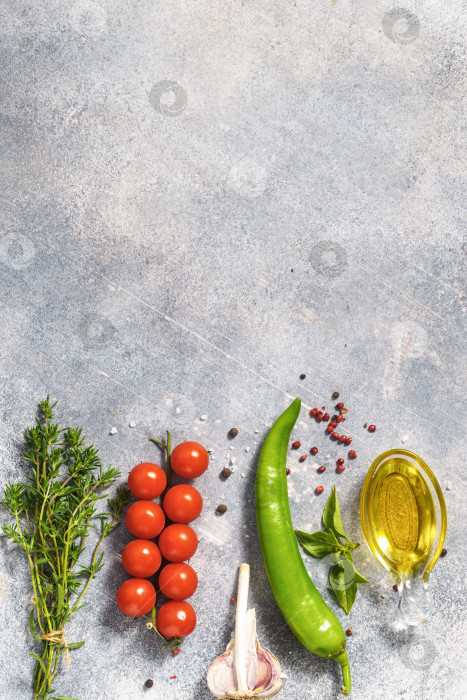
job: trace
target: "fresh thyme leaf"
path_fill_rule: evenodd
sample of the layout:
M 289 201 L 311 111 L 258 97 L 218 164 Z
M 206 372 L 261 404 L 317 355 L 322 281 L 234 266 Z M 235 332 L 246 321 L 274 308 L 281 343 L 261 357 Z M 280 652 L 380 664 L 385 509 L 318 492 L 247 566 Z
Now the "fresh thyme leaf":
M 32 637 L 43 646 L 41 654 L 30 654 L 36 661 L 34 680 L 34 697 L 38 700 L 52 700 L 53 682 L 58 672 L 57 660 L 68 649 L 78 649 L 85 642 L 72 642 L 65 647 L 64 630 L 72 614 L 85 605 L 82 600 L 94 576 L 103 567 L 103 554 L 100 550 L 103 541 L 117 526 L 131 493 L 124 487 L 117 488 L 115 496 L 108 501 L 108 513 L 98 513 L 97 508 L 100 500 L 106 497 L 104 491 L 120 476 L 120 472 L 113 467 L 104 468 L 94 445 L 86 445 L 82 428 L 61 428 L 55 423 L 54 404 L 48 398 L 40 403 L 40 413 L 33 427 L 27 428 L 24 435 L 23 463 L 26 467 L 24 482 L 6 484 L 2 503 L 13 520 L 2 524 L 2 536 L 14 542 L 28 559 L 35 606 L 29 617 L 29 626 Z M 84 566 L 79 561 L 86 544 L 86 539 L 96 519 L 100 520 L 100 536 L 89 564 Z M 77 700 L 62 696 L 54 696 L 55 700 Z

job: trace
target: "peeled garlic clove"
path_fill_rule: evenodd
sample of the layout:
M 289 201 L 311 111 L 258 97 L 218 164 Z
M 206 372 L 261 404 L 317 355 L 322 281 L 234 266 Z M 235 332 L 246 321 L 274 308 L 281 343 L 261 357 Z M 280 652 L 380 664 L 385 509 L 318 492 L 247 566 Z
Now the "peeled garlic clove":
M 240 570 L 238 591 L 235 633 L 224 653 L 216 659 L 209 669 L 207 679 L 208 686 L 213 695 L 219 698 L 240 700 L 250 698 L 267 698 L 277 694 L 282 689 L 281 667 L 275 656 L 260 647 L 256 632 L 256 622 L 255 609 L 247 610 L 248 589 L 249 581 L 249 568 L 248 564 L 242 564 Z

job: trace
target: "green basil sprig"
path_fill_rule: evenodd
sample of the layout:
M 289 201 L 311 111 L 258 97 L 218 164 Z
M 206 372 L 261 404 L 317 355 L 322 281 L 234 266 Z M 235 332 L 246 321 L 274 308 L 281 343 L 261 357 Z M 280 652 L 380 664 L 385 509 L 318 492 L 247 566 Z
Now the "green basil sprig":
M 340 509 L 335 486 L 326 503 L 323 515 L 323 522 L 328 531 L 324 532 L 320 531 L 311 534 L 298 530 L 294 531 L 304 550 L 313 557 L 320 558 L 329 555 L 332 566 L 329 573 L 330 584 L 341 606 L 348 615 L 355 600 L 359 584 L 368 583 L 367 579 L 357 571 L 353 562 L 352 551 L 360 544 L 351 542 L 345 533 L 341 517 Z M 341 543 L 339 538 L 345 539 L 346 543 Z

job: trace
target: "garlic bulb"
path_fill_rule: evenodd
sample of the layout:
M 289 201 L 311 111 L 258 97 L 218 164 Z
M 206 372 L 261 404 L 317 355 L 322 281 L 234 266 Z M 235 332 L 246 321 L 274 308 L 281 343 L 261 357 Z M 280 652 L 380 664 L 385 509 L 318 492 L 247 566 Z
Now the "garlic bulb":
M 267 698 L 276 695 L 282 688 L 281 666 L 275 656 L 260 647 L 256 632 L 256 618 L 254 609 L 247 610 L 250 567 L 247 563 L 240 566 L 237 600 L 235 634 L 223 654 L 216 659 L 209 669 L 207 679 L 209 689 L 217 698 L 237 700 L 244 700 L 252 698 Z

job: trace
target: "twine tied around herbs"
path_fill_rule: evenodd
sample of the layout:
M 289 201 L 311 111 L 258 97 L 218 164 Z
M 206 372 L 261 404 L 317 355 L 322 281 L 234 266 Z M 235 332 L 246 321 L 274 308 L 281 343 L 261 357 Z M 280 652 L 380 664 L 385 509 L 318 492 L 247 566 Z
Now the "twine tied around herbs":
M 44 634 L 39 637 L 41 640 L 65 647 L 66 661 L 67 665 L 71 665 L 71 661 L 69 652 L 63 628 L 62 630 L 54 631 Z

